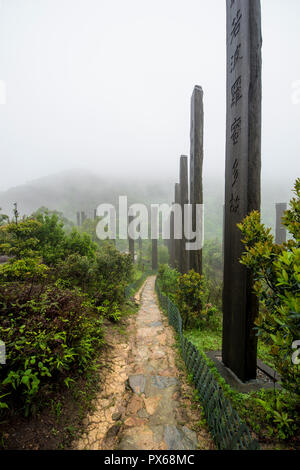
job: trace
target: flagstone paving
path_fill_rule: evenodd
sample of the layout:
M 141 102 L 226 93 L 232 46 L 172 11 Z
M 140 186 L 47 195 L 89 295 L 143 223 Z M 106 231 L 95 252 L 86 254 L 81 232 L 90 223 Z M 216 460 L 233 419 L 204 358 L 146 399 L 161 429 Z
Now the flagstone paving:
M 175 343 L 174 332 L 159 308 L 155 292 L 155 276 L 150 276 L 136 297 L 141 302 L 138 314 L 127 321 L 126 335 L 109 334 L 107 340 L 109 346 L 106 358 L 109 368 L 102 379 L 103 387 L 95 403 L 95 411 L 85 419 L 85 428 L 82 438 L 74 445 L 76 449 L 137 450 L 182 450 L 213 449 L 214 445 L 208 431 L 201 423 L 201 411 L 199 405 L 192 402 L 193 389 L 187 382 L 185 373 L 177 364 L 181 362 L 174 347 Z

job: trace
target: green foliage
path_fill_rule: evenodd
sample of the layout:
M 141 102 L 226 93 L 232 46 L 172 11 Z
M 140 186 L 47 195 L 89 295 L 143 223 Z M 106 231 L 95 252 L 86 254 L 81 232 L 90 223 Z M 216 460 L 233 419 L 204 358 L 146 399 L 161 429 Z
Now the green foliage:
M 39 241 L 38 234 L 42 224 L 39 221 L 31 219 L 27 219 L 19 223 L 10 223 L 0 227 L 1 239 L 0 251 L 8 255 L 13 256 L 18 259 L 24 258 L 35 257 L 39 251 Z
M 221 281 L 223 276 L 223 264 L 222 247 L 222 243 L 217 239 L 213 240 L 206 240 L 203 249 L 203 262 L 205 274 L 207 278 L 212 280 Z
M 280 246 L 275 244 L 273 237 L 270 233 L 271 229 L 265 227 L 260 221 L 260 216 L 259 212 L 253 212 L 238 226 L 243 235 L 243 241 L 246 250 L 240 261 L 251 270 L 255 282 L 254 290 L 261 304 L 260 313 L 256 323 L 259 335 L 263 335 L 271 343 L 275 366 L 282 378 L 282 384 L 288 390 L 300 395 L 300 366 L 292 363 L 293 345 L 294 341 L 300 340 L 300 178 L 295 185 L 295 191 L 296 197 L 290 203 L 290 209 L 286 212 L 283 223 L 294 238 Z
M 203 271 L 207 284 L 209 296 L 207 301 L 215 305 L 220 309 L 222 308 L 222 300 L 223 278 L 223 264 L 222 243 L 217 239 L 213 240 L 206 240 L 203 249 Z
M 169 296 L 169 297 L 174 303 L 176 300 L 177 286 L 177 282 L 179 278 L 180 274 L 177 270 L 171 268 L 166 264 L 164 264 L 159 266 L 158 275 L 158 280 L 160 289 L 162 293 Z
M 3 214 L 0 213 L 0 226 L 1 226 L 8 222 L 8 218 L 9 219 L 7 215 Z M 1 212 L 1 207 L 0 210 Z
M 96 252 L 97 248 L 97 244 L 92 241 L 91 236 L 85 233 L 81 233 L 74 227 L 69 235 L 65 237 L 64 247 L 64 255 L 68 255 L 76 253 L 82 256 L 86 256 L 90 258 L 93 258 Z
M 167 264 L 169 261 L 169 253 L 168 248 L 164 245 L 160 244 L 159 246 L 158 244 L 158 260 L 159 264 Z
M 184 328 L 198 327 L 202 327 L 209 324 L 211 327 L 215 324 L 219 324 L 218 316 L 218 310 L 210 301 L 210 295 L 209 284 L 204 277 L 192 270 L 187 274 L 182 275 L 176 270 L 171 268 L 167 265 L 161 265 L 159 268 L 158 281 L 161 292 L 168 296 L 178 307 L 182 316 Z
M 87 234 L 78 232 L 75 228 L 67 235 L 63 228 L 63 223 L 56 214 L 38 213 L 35 219 L 28 218 L 18 223 L 10 223 L 0 228 L 0 251 L 6 254 L 13 256 L 18 259 L 34 257 L 42 257 L 44 263 L 51 266 L 54 266 L 70 254 L 77 253 L 83 256 L 93 257 L 98 246 L 92 242 L 91 237 Z
M 199 350 L 203 352 L 208 351 L 214 351 L 221 350 L 222 344 L 221 326 L 219 322 L 219 329 L 212 328 L 211 329 L 209 325 L 204 328 L 200 328 L 188 330 L 185 335 Z
M 0 227 L 0 250 L 12 257 L 9 262 L 0 266 L 0 338 L 6 345 L 6 364 L 0 368 L 0 407 L 2 414 L 7 409 L 24 409 L 26 415 L 36 410 L 41 402 L 41 397 L 45 398 L 59 387 L 69 387 L 73 376 L 78 373 L 85 373 L 93 367 L 97 351 L 102 343 L 102 322 L 104 317 L 114 322 L 118 322 L 122 314 L 122 304 L 125 300 L 124 289 L 131 280 L 133 266 L 130 256 L 119 252 L 112 243 L 104 242 L 99 246 L 91 240 L 91 236 L 73 228 L 68 234 L 64 229 L 64 223 L 60 214 L 41 209 L 30 218 L 10 223 Z
M 29 282 L 34 281 L 36 282 L 41 281 L 47 277 L 49 270 L 47 266 L 41 263 L 38 259 L 32 258 L 25 258 L 21 259 L 14 259 L 4 265 L 0 265 L 0 284 L 4 283 L 16 281 L 20 281 Z
M 103 301 L 108 300 L 111 302 L 122 302 L 124 298 L 124 292 L 126 285 L 130 283 L 133 270 L 133 264 L 130 255 L 121 253 L 116 249 L 114 245 L 108 242 L 97 252 L 95 260 L 96 266 L 95 270 L 99 287 L 95 294 L 95 298 L 97 305 L 100 305 Z
M 94 243 L 95 243 L 99 246 L 102 246 L 103 242 L 103 241 L 98 239 L 96 232 L 96 228 L 98 223 L 101 219 L 101 217 L 96 217 L 96 219 L 88 219 L 90 218 L 85 219 L 81 226 L 77 228 L 81 233 L 85 233 L 89 235 Z
M 51 215 L 56 215 L 60 222 L 62 222 L 63 226 L 66 231 L 69 231 L 75 225 L 70 220 L 66 218 L 62 212 L 55 210 L 51 210 L 44 206 L 42 206 L 32 214 L 32 218 L 37 219 L 39 215 L 45 216 L 43 215 L 53 216 Z
M 57 381 L 66 379 L 71 370 L 84 370 L 92 360 L 96 349 L 102 344 L 102 321 L 92 303 L 82 294 L 78 291 L 62 290 L 55 287 L 49 287 L 43 293 L 38 286 L 31 287 L 16 282 L 0 287 L 0 336 L 6 345 L 6 365 L 1 367 L 0 374 L 1 385 L 0 393 L 9 393 L 9 402 L 23 406 L 27 415 L 35 404 L 36 398 L 50 389 Z
M 205 305 L 205 298 L 207 295 L 204 277 L 192 270 L 187 274 L 180 276 L 177 282 L 177 293 L 176 291 L 177 304 L 182 316 L 184 329 L 193 325 L 205 315 L 207 317 L 210 315 L 212 306 Z
M 112 244 L 106 244 L 95 254 L 94 258 L 73 254 L 67 257 L 65 261 L 61 261 L 57 269 L 58 280 L 56 285 L 70 288 L 74 286 L 78 287 L 92 298 L 95 306 L 102 307 L 101 313 L 115 321 L 119 318 L 120 314 L 117 306 L 122 304 L 124 300 L 124 291 L 132 276 L 132 262 L 129 255 L 120 253 Z
M 104 317 L 115 323 L 119 321 L 121 319 L 122 313 L 117 303 L 110 302 L 107 300 L 105 300 L 102 305 L 97 308 L 98 312 Z
M 290 438 L 294 435 L 297 430 L 297 425 L 296 420 L 294 414 L 295 409 L 292 402 L 286 396 L 282 394 L 272 394 L 271 396 L 267 396 L 267 395 L 262 398 L 255 398 L 256 402 L 264 409 L 266 422 L 268 423 L 268 429 L 269 435 L 277 435 L 281 440 L 285 440 Z

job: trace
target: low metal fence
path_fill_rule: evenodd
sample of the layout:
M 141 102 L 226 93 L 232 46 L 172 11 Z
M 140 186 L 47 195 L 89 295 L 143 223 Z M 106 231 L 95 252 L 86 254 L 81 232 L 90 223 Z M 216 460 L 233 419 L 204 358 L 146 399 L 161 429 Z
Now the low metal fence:
M 149 272 L 145 272 L 139 279 L 125 287 L 125 298 L 127 299 L 135 294 L 136 291 L 141 287 L 143 283 L 149 275 Z
M 183 325 L 180 313 L 176 305 L 166 296 L 160 292 L 157 280 L 156 281 L 156 289 L 161 306 L 167 312 L 169 324 L 172 325 L 179 336 L 180 340 L 182 354 L 187 370 L 191 373 L 202 404 L 210 431 L 217 446 L 220 450 L 259 450 L 259 443 L 253 439 L 246 424 L 242 423 L 237 412 L 233 409 L 229 400 L 225 397 L 222 389 L 213 375 L 209 367 L 205 358 L 197 349 L 183 334 Z

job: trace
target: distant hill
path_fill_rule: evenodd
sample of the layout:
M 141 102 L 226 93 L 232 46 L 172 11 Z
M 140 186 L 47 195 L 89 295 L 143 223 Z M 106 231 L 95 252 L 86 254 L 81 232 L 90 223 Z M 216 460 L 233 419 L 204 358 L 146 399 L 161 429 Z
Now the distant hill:
M 92 214 L 94 209 L 101 203 L 111 203 L 115 204 L 118 200 L 119 195 L 127 195 L 129 203 L 137 202 L 156 203 L 169 201 L 168 194 L 170 190 L 167 185 L 156 182 L 141 182 L 106 178 L 84 171 L 73 170 L 69 172 L 64 172 L 57 174 L 44 177 L 16 187 L 12 188 L 0 193 L 0 205 L 4 213 L 11 215 L 14 201 L 18 203 L 18 208 L 21 215 L 25 214 L 28 215 L 40 207 L 45 206 L 52 210 L 58 210 L 63 212 L 66 217 L 75 222 L 77 210 L 83 210 Z
M 108 203 L 117 204 L 119 195 L 127 195 L 129 204 L 136 203 L 144 203 L 148 205 L 152 203 L 171 203 L 174 198 L 174 185 L 175 181 L 160 177 L 156 180 L 144 180 L 114 179 L 79 170 L 72 170 L 34 180 L 26 184 L 12 188 L 0 193 L 0 206 L 5 214 L 12 215 L 13 203 L 17 202 L 19 213 L 29 215 L 40 207 L 45 206 L 52 210 L 57 210 L 63 212 L 66 218 L 76 223 L 76 211 L 84 211 L 91 217 L 95 208 L 102 203 Z M 211 177 L 204 180 L 205 220 L 205 238 L 222 238 L 224 189 L 224 182 L 218 178 Z M 262 207 L 263 221 L 274 229 L 275 219 L 275 202 L 288 202 L 291 196 L 292 183 L 290 187 L 285 183 L 264 182 L 262 186 Z

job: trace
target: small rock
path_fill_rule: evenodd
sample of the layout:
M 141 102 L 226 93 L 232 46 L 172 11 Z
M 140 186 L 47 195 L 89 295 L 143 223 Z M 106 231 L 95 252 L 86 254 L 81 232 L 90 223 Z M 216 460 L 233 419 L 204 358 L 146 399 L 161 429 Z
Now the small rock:
M 152 378 L 152 385 L 160 389 L 164 389 L 178 384 L 178 380 L 174 377 L 155 376 L 153 377 Z
M 136 415 L 139 410 L 143 407 L 143 401 L 139 396 L 135 395 L 134 395 L 131 400 L 128 406 L 127 407 L 127 412 L 130 414 Z
M 169 450 L 196 450 L 198 442 L 196 433 L 184 426 L 181 429 L 173 425 L 166 425 L 164 433 L 164 439 L 166 443 Z
M 158 321 L 150 323 L 150 327 L 157 327 L 162 326 L 162 322 Z
M 140 374 L 141 375 L 133 375 L 128 378 L 129 385 L 131 389 L 132 389 L 134 393 L 143 393 L 145 388 L 145 385 L 146 381 L 145 376 Z
M 119 421 L 121 419 L 122 415 L 122 413 L 120 412 L 116 412 L 112 414 L 112 420 L 115 421 Z
M 154 414 L 161 399 L 160 395 L 155 397 L 145 398 L 144 397 L 144 401 L 147 412 L 149 415 L 153 415 Z
M 109 438 L 116 437 L 120 430 L 120 426 L 118 425 L 114 425 L 110 428 L 109 429 L 106 434 L 106 438 Z
M 138 416 L 141 418 L 148 418 L 149 416 L 145 408 L 143 408 L 138 411 Z
M 140 418 L 134 417 L 130 417 L 125 420 L 124 424 L 129 427 L 136 427 L 141 426 L 145 424 L 145 420 Z

